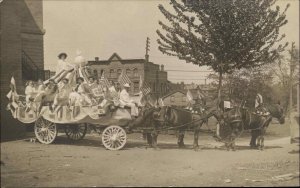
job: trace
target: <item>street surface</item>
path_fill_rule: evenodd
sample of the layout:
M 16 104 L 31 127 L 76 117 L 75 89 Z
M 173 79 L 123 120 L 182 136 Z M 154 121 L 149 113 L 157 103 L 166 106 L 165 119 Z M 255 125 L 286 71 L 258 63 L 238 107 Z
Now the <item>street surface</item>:
M 141 134 L 130 134 L 125 148 L 119 151 L 108 151 L 101 145 L 101 137 L 95 134 L 90 134 L 80 141 L 72 143 L 62 134 L 57 139 L 54 144 L 44 145 L 37 142 L 33 143 L 26 139 L 1 143 L 1 187 L 50 187 L 65 186 L 69 187 L 90 186 L 299 186 L 299 144 L 290 144 L 289 131 L 288 125 L 280 125 L 275 123 L 270 125 L 265 138 L 265 151 L 253 150 L 249 148 L 249 136 L 246 132 L 237 141 L 237 151 L 226 151 L 222 143 L 215 142 L 210 135 L 202 133 L 199 140 L 201 150 L 195 152 L 192 148 L 193 133 L 187 133 L 185 140 L 186 148 L 181 149 L 176 146 L 176 135 L 159 135 L 158 140 L 160 149 L 147 148 L 146 142 L 142 139 Z

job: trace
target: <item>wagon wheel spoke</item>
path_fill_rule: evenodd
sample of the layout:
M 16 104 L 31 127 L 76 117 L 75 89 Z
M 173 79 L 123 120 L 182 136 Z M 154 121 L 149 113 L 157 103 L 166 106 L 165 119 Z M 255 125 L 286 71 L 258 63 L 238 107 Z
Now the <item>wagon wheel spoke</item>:
M 52 143 L 55 139 L 57 134 L 57 131 L 56 124 L 53 123 L 47 120 L 42 117 L 40 117 L 36 122 L 34 127 L 34 131 L 37 139 L 42 143 L 44 144 L 48 144 Z
M 65 127 L 65 132 L 68 138 L 75 141 L 83 139 L 86 133 L 87 129 L 87 124 L 71 124 L 66 126 Z
M 110 150 L 117 150 L 121 149 L 125 146 L 126 142 L 126 133 L 124 129 L 122 127 L 118 126 L 109 126 L 103 131 L 102 136 L 102 142 L 105 147 Z

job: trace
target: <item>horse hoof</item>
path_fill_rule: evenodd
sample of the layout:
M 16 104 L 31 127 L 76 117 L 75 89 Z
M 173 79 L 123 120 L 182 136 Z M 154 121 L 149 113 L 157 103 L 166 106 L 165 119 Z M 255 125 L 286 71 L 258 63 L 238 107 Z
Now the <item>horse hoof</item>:
M 194 151 L 200 151 L 201 149 L 199 146 L 195 146 L 193 147 Z
M 160 148 L 156 146 L 152 148 L 157 151 L 161 149 Z
M 185 148 L 185 144 L 182 143 L 178 143 L 179 148 Z

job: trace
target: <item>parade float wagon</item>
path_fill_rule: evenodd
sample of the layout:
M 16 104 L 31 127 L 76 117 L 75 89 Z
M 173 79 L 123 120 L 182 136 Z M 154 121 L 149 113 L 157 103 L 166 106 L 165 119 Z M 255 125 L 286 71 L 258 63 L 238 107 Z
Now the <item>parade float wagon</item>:
M 17 106 L 13 116 L 21 122 L 25 124 L 29 124 L 34 123 L 34 132 L 38 141 L 44 144 L 51 144 L 57 136 L 59 129 L 63 129 L 68 139 L 75 140 L 80 140 L 84 138 L 87 132 L 88 125 L 89 126 L 102 132 L 102 142 L 105 147 L 110 150 L 118 150 L 124 147 L 127 138 L 124 126 L 126 126 L 131 119 L 130 115 L 126 109 L 119 108 L 111 113 L 105 114 L 101 106 L 61 106 L 57 111 L 52 111 L 49 106 L 43 106 L 38 114 L 32 110 L 26 111 L 26 108 L 22 106 Z

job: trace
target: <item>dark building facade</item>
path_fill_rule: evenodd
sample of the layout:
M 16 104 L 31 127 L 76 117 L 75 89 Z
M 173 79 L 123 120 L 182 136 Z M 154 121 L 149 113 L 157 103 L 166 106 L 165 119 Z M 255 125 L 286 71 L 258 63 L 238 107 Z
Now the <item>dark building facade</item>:
M 118 54 L 114 53 L 108 60 L 100 60 L 96 58 L 92 61 L 87 61 L 90 68 L 90 72 L 96 77 L 100 78 L 102 74 L 108 79 L 116 82 L 120 74 L 124 71 L 128 76 L 132 82 L 130 94 L 133 94 L 139 92 L 140 77 L 148 83 L 151 87 L 151 91 L 156 97 L 160 97 L 164 95 L 168 92 L 167 87 L 167 73 L 164 69 L 164 65 L 158 65 L 148 61 L 144 59 L 122 59 Z
M 16 82 L 18 94 L 23 94 L 24 90 L 24 80 L 34 80 L 44 77 L 44 64 L 43 37 L 45 32 L 43 28 L 43 0 L 5 0 L 0 3 L 0 29 L 1 51 L 1 138 L 5 139 L 7 137 L 16 136 L 25 129 L 17 120 L 13 119 L 10 113 L 5 109 L 8 102 L 6 95 L 10 90 L 9 85 L 11 77 L 14 76 Z

